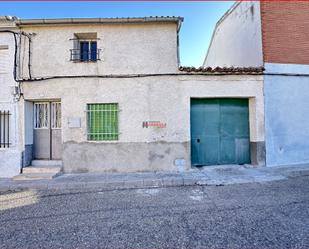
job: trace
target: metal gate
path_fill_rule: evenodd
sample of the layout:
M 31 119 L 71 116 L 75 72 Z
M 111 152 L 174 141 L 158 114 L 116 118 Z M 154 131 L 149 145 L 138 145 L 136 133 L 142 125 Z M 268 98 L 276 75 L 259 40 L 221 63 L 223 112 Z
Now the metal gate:
M 249 123 L 248 99 L 191 99 L 191 157 L 192 165 L 200 166 L 205 165 L 234 164 L 241 164 L 250 163 Z
M 61 102 L 38 102 L 34 104 L 34 159 L 38 159 L 51 160 L 61 159 L 62 150 L 61 137 Z

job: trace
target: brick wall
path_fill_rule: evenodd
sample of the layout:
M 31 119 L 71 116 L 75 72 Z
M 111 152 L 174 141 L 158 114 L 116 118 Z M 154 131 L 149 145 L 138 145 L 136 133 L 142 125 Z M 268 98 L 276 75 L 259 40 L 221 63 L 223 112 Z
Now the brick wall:
M 286 64 L 290 63 L 297 64 L 309 64 L 309 1 L 286 1 L 282 2 L 272 1 L 261 1 L 262 34 L 264 62 L 275 63 L 282 63 Z

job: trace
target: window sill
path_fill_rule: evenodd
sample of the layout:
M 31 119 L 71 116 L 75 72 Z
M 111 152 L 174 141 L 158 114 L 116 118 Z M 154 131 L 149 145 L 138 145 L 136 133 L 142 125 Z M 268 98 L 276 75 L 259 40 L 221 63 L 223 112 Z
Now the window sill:
M 118 143 L 121 141 L 117 140 L 104 140 L 98 141 L 86 140 L 87 143 L 101 144 L 112 143 Z
M 86 61 L 74 60 L 70 60 L 71 62 L 76 63 L 97 63 L 99 61 L 101 60 L 91 61 Z
M 15 145 L 11 145 L 8 147 L 1 147 L 0 150 L 1 151 L 13 150 L 16 149 Z

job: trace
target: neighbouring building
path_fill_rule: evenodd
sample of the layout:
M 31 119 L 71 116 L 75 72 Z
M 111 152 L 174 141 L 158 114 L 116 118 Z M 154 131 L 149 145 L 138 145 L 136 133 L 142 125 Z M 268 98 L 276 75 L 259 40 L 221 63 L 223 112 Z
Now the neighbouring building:
M 22 152 L 21 133 L 19 133 L 20 127 L 18 121 L 19 116 L 18 99 L 14 94 L 19 88 L 19 84 L 15 80 L 19 75 L 19 67 L 15 66 L 19 58 L 14 56 L 15 54 L 15 44 L 19 43 L 20 36 L 18 33 L 18 29 L 15 24 L 15 19 L 10 17 L 0 17 L 0 177 L 8 177 L 19 174 L 22 163 Z
M 0 176 L 13 176 L 31 167 L 47 161 L 61 163 L 63 172 L 128 172 L 165 170 L 170 171 L 178 171 L 187 170 L 192 166 L 226 164 L 248 164 L 265 165 L 264 142 L 264 116 L 263 71 L 262 67 L 200 68 L 181 67 L 179 63 L 178 48 L 178 34 L 183 19 L 179 17 L 145 17 L 147 18 L 37 19 L 33 20 L 13 19 L 12 24 L 18 35 L 17 49 L 12 40 L 3 40 L 2 36 L 15 37 L 10 33 L 0 33 L 0 46 L 7 47 L 11 54 L 11 59 L 7 61 L 9 82 L 1 78 L 1 83 L 7 90 L 0 93 L 0 98 L 7 98 L 11 108 L 16 107 L 19 114 L 17 123 L 11 116 L 11 126 L 17 127 L 18 148 L 15 161 L 9 162 L 2 155 Z M 17 54 L 19 74 L 15 82 L 12 77 L 14 50 Z M 14 97 L 8 90 L 10 85 L 18 86 Z M 9 153 L 14 147 L 2 148 L 1 153 Z
M 263 74 L 265 106 L 265 130 L 266 152 L 266 162 L 267 166 L 279 165 L 309 163 L 309 41 L 309 1 L 244 1 L 235 3 L 229 11 L 217 23 L 208 52 L 205 59 L 204 66 L 217 66 L 224 67 L 239 66 L 246 67 L 251 66 L 258 67 L 262 66 L 266 69 Z

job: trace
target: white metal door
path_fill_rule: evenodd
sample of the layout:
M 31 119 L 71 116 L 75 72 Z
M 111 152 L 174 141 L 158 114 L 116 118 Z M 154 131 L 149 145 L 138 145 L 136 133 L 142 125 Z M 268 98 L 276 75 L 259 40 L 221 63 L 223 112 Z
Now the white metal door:
M 35 102 L 34 105 L 34 159 L 43 159 L 48 160 L 57 159 L 61 159 L 62 148 L 61 141 L 61 102 Z

